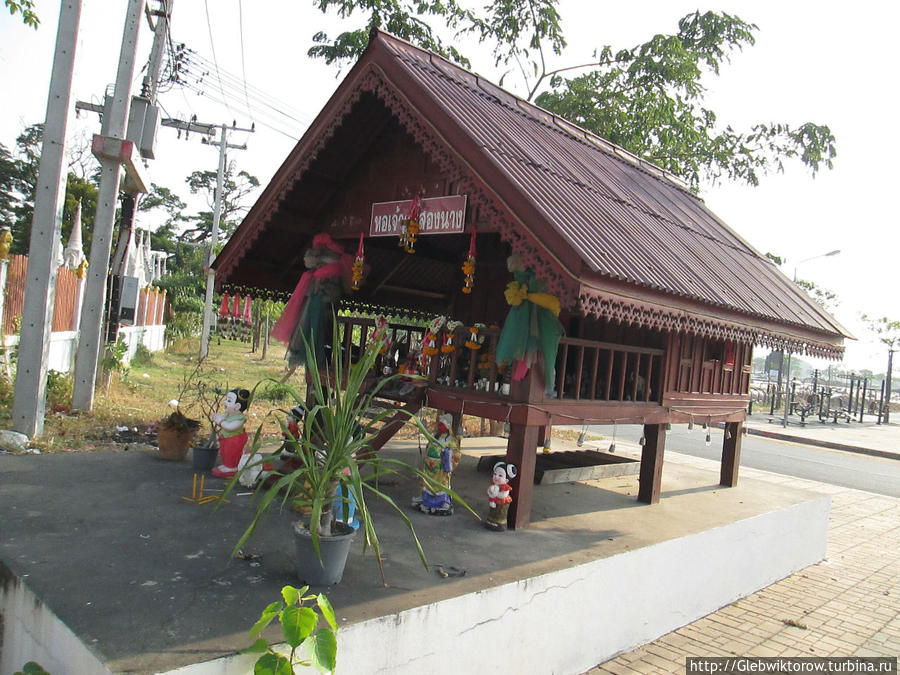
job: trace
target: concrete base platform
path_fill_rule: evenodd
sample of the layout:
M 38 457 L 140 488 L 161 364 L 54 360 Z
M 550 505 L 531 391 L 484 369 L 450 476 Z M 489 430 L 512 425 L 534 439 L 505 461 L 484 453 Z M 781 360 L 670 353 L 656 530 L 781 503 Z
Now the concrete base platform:
M 664 465 L 662 502 L 652 506 L 638 504 L 636 476 L 536 487 L 530 529 L 492 534 L 461 506 L 453 517 L 433 517 L 407 509 L 431 564 L 467 570 L 465 576 L 444 578 L 420 564 L 408 531 L 387 506 L 372 504 L 389 586 L 384 587 L 372 552 L 363 555 L 361 537 L 354 543 L 343 582 L 327 591 L 340 621 L 338 664 L 339 673 L 472 673 L 496 670 L 519 673 L 579 673 L 610 657 L 666 633 L 825 557 L 829 498 L 793 488 L 745 480 L 736 488 L 719 488 L 717 466 L 706 471 L 669 461 Z M 234 653 L 249 644 L 247 630 L 284 584 L 295 583 L 289 513 L 269 517 L 244 550 L 260 556 L 259 565 L 227 557 L 249 518 L 249 496 L 237 496 L 217 511 L 181 500 L 191 492 L 191 464 L 160 462 L 149 449 L 133 449 L 126 452 L 31 456 L 0 456 L 0 562 L 0 611 L 3 617 L 0 672 L 12 672 L 34 659 L 56 675 L 117 672 L 252 673 L 252 659 Z M 475 471 L 478 455 L 498 453 L 502 439 L 469 439 L 452 485 L 478 511 L 485 509 L 487 478 Z M 385 488 L 405 509 L 418 487 L 406 481 Z M 416 460 L 417 443 L 393 443 L 382 452 Z

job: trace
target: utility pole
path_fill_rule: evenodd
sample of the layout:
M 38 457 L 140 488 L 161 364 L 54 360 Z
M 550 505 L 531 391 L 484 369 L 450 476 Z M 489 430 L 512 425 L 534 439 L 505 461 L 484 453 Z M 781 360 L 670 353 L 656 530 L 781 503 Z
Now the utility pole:
M 131 91 L 140 23 L 145 0 L 129 0 L 112 103 L 108 115 L 104 116 L 105 134 L 94 137 L 92 149 L 101 162 L 101 176 L 95 217 L 89 270 L 86 287 L 86 295 L 81 317 L 81 333 L 75 363 L 72 408 L 78 410 L 88 410 L 92 408 L 101 345 L 108 270 L 110 258 L 112 236 L 122 163 L 131 163 L 134 144 L 125 140 L 126 125 L 131 101 Z
M 247 149 L 246 144 L 240 145 L 230 145 L 227 141 L 227 135 L 229 131 L 254 132 L 255 126 L 249 129 L 225 126 L 227 125 L 221 124 L 221 139 L 217 142 L 203 139 L 204 143 L 219 147 L 219 156 L 216 194 L 210 244 L 207 259 L 207 277 L 199 357 L 204 360 L 208 355 L 215 273 L 212 267 L 215 257 L 215 250 L 218 240 L 218 232 L 223 200 L 224 175 L 226 162 L 226 152 L 227 148 L 240 149 Z
M 44 423 L 47 366 L 57 278 L 57 254 L 61 246 L 60 236 L 66 184 L 65 141 L 71 98 L 72 79 L 82 2 L 78 0 L 62 1 L 47 105 L 32 224 L 28 273 L 26 283 L 13 407 L 13 425 L 15 430 L 30 437 L 42 432 Z

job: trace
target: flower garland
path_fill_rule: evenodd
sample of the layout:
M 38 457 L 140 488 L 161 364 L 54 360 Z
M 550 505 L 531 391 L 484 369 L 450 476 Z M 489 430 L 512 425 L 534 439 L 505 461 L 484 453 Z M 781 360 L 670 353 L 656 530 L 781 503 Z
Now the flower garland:
M 402 222 L 404 228 L 397 244 L 407 252 L 411 254 L 415 252 L 415 246 L 420 228 L 418 220 L 420 211 L 419 196 L 415 194 L 406 217 Z
M 469 328 L 469 337 L 465 344 L 465 346 L 471 350 L 479 350 L 481 347 L 484 340 L 484 336 L 479 334 L 480 330 L 486 327 L 483 323 L 477 323 L 470 327 Z
M 446 326 L 446 330 L 443 337 L 443 342 L 440 349 L 441 353 L 446 354 L 452 353 L 455 349 L 454 339 L 456 330 L 463 324 L 459 321 L 449 321 Z
M 474 285 L 474 276 L 476 256 L 476 231 L 473 227 L 470 244 L 466 259 L 462 264 L 461 268 L 465 276 L 462 291 L 465 294 L 470 294 Z
M 363 234 L 361 231 L 360 234 L 359 243 L 354 262 L 352 264 L 352 280 L 351 289 L 355 291 L 359 290 L 363 277 L 363 269 L 365 258 L 363 240 Z

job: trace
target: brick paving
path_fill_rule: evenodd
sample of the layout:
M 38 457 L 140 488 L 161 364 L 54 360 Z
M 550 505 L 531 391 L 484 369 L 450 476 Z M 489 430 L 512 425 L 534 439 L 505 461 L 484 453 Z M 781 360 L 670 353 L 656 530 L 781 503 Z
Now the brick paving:
M 826 559 L 639 648 L 620 655 L 589 670 L 590 675 L 637 673 L 684 673 L 686 656 L 897 656 L 900 652 L 900 499 L 743 468 L 741 475 L 776 483 L 785 483 L 832 496 Z M 672 454 L 666 462 L 703 463 L 707 460 Z

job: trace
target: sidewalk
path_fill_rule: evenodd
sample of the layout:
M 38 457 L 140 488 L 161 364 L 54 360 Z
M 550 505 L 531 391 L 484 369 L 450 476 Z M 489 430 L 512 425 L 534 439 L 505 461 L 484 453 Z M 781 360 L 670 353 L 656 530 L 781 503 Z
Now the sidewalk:
M 832 501 L 826 559 L 635 650 L 620 655 L 589 671 L 591 675 L 610 673 L 684 673 L 686 656 L 898 656 L 900 647 L 900 499 L 744 468 L 740 475 L 778 484 L 788 484 L 830 495 Z M 709 460 L 674 454 L 665 461 L 693 465 L 710 464 Z M 900 429 L 895 425 L 871 433 L 896 440 L 900 435 Z M 789 427 L 791 434 L 802 429 Z
M 782 417 L 777 413 L 773 416 L 763 412 L 757 412 L 747 417 L 745 424 L 748 434 L 828 448 L 895 459 L 900 459 L 900 424 L 894 423 L 877 425 L 871 415 L 865 422 L 821 422 L 816 418 L 809 418 L 804 426 L 800 424 L 798 418 L 791 417 L 787 427 L 782 426 Z

